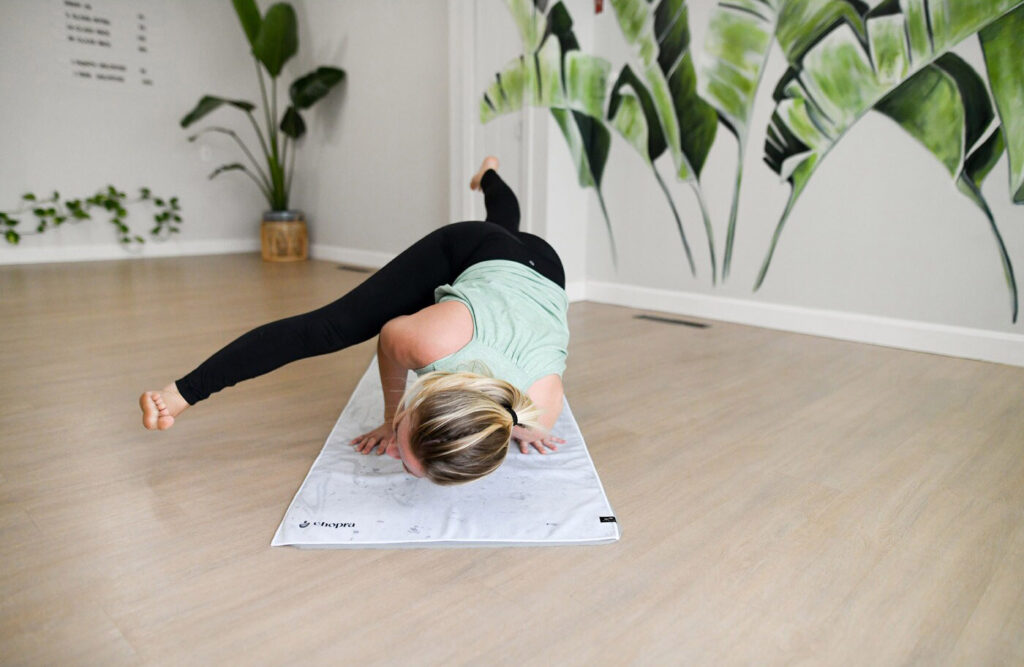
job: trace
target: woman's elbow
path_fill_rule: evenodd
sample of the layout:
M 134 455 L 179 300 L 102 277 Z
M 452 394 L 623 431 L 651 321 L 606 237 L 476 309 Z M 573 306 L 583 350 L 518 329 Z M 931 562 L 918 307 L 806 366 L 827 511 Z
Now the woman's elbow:
M 409 369 L 417 369 L 425 364 L 420 364 L 416 350 L 416 338 L 404 320 L 408 320 L 408 316 L 403 315 L 388 321 L 381 329 L 378 345 L 381 352 L 388 355 L 392 360 Z

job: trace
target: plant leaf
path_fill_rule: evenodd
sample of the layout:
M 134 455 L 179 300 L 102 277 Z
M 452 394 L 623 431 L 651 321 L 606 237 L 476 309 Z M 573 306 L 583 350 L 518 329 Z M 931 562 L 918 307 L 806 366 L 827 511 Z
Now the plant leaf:
M 623 67 L 611 93 L 608 112 L 608 119 L 621 136 L 637 150 L 648 164 L 665 195 L 674 216 L 692 275 L 696 276 L 696 269 L 689 244 L 677 209 L 668 189 L 653 163 L 667 148 L 653 101 L 648 90 L 627 64 Z
M 532 0 L 506 0 L 506 4 L 518 29 L 523 45 L 524 53 L 533 53 L 540 47 L 546 35 L 546 21 L 543 10 L 536 5 Z
M 599 187 L 604 168 L 610 149 L 610 135 L 604 126 L 592 118 L 575 110 L 552 108 L 551 112 L 559 126 L 570 147 L 570 151 L 576 164 L 580 185 L 586 187 Z
M 294 81 L 289 88 L 289 94 L 294 106 L 298 109 L 304 109 L 308 108 L 328 94 L 333 87 L 344 79 L 346 74 L 344 70 L 338 68 L 322 66 Z
M 821 36 L 841 22 L 846 22 L 861 36 L 865 35 L 861 15 L 867 10 L 859 0 L 719 0 L 713 11 L 704 45 L 700 94 L 716 108 L 720 119 L 737 140 L 738 155 L 722 271 L 724 277 L 728 276 L 731 260 L 751 115 L 771 46 L 777 38 L 788 61 L 792 64 Z
M 223 165 L 216 169 L 210 174 L 209 179 L 212 179 L 224 172 L 236 170 L 246 171 L 245 166 L 240 163 L 231 163 L 233 164 Z
M 293 106 L 289 106 L 284 116 L 280 125 L 282 132 L 293 139 L 297 139 L 303 135 L 306 131 L 306 126 L 301 116 Z
M 246 112 L 250 112 L 256 107 L 251 103 L 240 100 L 230 100 L 214 96 L 206 95 L 197 103 L 196 107 L 185 116 L 180 122 L 181 127 L 185 128 L 225 104 L 238 108 Z
M 622 69 L 611 91 L 607 116 L 613 126 L 644 158 L 648 165 L 653 168 L 653 163 L 667 148 L 653 100 L 647 89 L 627 63 Z
M 697 94 L 688 23 L 688 9 L 684 0 L 662 0 L 654 7 L 645 0 L 610 0 L 624 37 L 639 57 L 641 73 L 652 96 L 663 134 L 676 166 L 678 176 L 685 180 L 697 180 L 712 145 L 717 127 L 717 115 L 714 109 Z
M 607 61 L 575 50 L 564 54 L 564 87 L 562 87 L 559 63 L 563 61 L 558 40 L 549 39 L 533 57 L 521 56 L 515 59 L 496 75 L 496 79 L 487 90 L 481 103 L 481 122 L 485 123 L 499 115 L 520 110 L 525 105 L 542 106 L 561 113 L 553 114 L 568 142 L 577 167 L 580 184 L 585 187 L 599 186 L 610 143 L 610 135 L 599 119 L 603 118 L 604 98 L 610 65 Z M 568 127 L 569 120 L 578 126 L 574 130 Z
M 233 4 L 249 43 L 253 48 L 259 34 L 262 21 L 257 4 L 254 0 L 233 0 Z
M 602 123 L 608 75 L 611 66 L 608 61 L 580 52 L 572 28 L 572 20 L 563 3 L 559 2 L 551 8 L 544 31 L 539 33 L 544 3 L 529 3 L 522 0 L 507 0 L 524 40 L 524 54 L 515 59 L 499 72 L 481 100 L 480 120 L 485 123 L 502 114 L 520 110 L 525 105 L 545 107 L 549 109 L 568 143 L 581 186 L 595 188 L 610 237 L 613 262 L 618 263 L 613 233 L 601 191 L 601 179 L 611 146 L 610 132 Z M 544 37 L 538 48 L 530 49 L 538 33 Z
M 719 0 L 712 14 L 704 44 L 704 56 L 701 69 L 701 94 L 716 107 L 722 120 L 740 142 L 741 146 L 745 145 L 749 119 L 766 60 L 773 42 L 776 25 L 778 0 Z
M 839 25 L 808 49 L 797 65 L 790 69 L 776 87 L 776 107 L 766 142 L 766 162 L 792 185 L 789 201 L 777 225 L 769 249 L 758 276 L 755 289 L 761 286 L 786 219 L 819 163 L 854 124 L 873 108 L 891 117 L 941 161 L 957 181 L 958 187 L 984 211 L 998 243 L 1011 297 L 1014 322 L 1017 314 L 1017 291 L 1009 256 L 978 186 L 1002 151 L 1002 139 L 990 137 L 971 154 L 970 149 L 983 137 L 994 116 L 984 84 L 971 67 L 948 51 L 961 40 L 989 25 L 1022 0 L 977 0 L 971 3 L 946 4 L 940 0 L 904 0 L 902 14 L 895 0 L 888 0 L 866 14 L 867 44 L 860 41 L 847 23 Z
M 978 34 L 983 49 L 989 81 L 1001 121 L 1003 138 L 1006 144 L 1009 160 L 1010 193 L 1013 203 L 1024 204 L 1024 75 L 1022 75 L 1024 43 L 1024 4 L 989 25 Z
M 253 53 L 264 65 L 272 77 L 277 77 L 280 73 L 283 66 L 298 50 L 298 42 L 297 21 L 294 9 L 288 3 L 276 3 L 269 8 L 264 18 L 258 35 L 253 45 Z
M 545 40 L 549 35 L 553 35 L 558 39 L 562 53 L 581 49 L 572 29 L 573 22 L 570 15 L 562 2 L 558 2 L 555 6 L 553 6 L 547 17 L 547 24 L 545 30 Z
M 783 0 L 777 3 L 780 9 L 776 29 L 776 37 L 789 63 L 795 63 L 824 35 L 843 23 L 852 29 L 862 43 L 867 39 L 863 17 L 868 11 L 868 5 L 860 0 Z
M 1019 0 L 984 0 L 946 5 L 938 0 L 906 0 L 907 12 L 894 12 L 895 2 L 891 0 L 876 7 L 867 18 L 866 28 L 870 38 L 866 48 L 848 22 L 839 24 L 810 48 L 779 82 L 775 92 L 776 105 L 765 146 L 765 162 L 792 185 L 790 200 L 777 226 L 775 236 L 755 288 L 760 286 L 779 235 L 789 213 L 821 161 L 852 125 L 884 98 L 951 48 L 956 42 L 991 23 Z M 936 51 L 930 47 L 926 10 L 943 14 L 941 39 L 933 36 Z M 943 4 L 943 10 L 934 10 L 937 4 Z

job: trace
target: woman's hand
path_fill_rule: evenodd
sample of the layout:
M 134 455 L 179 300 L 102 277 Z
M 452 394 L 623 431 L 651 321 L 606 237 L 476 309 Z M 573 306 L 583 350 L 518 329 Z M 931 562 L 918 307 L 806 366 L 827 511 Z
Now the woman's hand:
M 377 455 L 381 455 L 385 453 L 389 445 L 396 440 L 396 433 L 391 423 L 385 423 L 373 430 L 363 434 L 355 438 L 350 442 L 359 453 L 368 454 L 373 451 L 374 447 L 378 447 Z
M 555 443 L 565 443 L 564 439 L 555 437 L 548 433 L 541 431 L 531 429 L 521 426 L 514 426 L 512 432 L 512 437 L 519 441 L 520 451 L 525 454 L 529 452 L 529 446 L 533 447 L 542 454 L 546 454 L 545 447 L 552 451 L 558 450 Z

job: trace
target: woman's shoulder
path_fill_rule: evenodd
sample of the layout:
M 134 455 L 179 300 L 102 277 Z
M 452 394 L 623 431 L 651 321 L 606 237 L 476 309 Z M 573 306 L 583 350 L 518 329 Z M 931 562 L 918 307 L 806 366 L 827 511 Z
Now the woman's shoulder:
M 401 316 L 388 322 L 381 332 L 382 342 L 395 359 L 412 369 L 419 369 L 454 353 L 469 344 L 474 336 L 473 318 L 467 305 L 459 301 L 451 300 L 429 306 L 411 315 Z

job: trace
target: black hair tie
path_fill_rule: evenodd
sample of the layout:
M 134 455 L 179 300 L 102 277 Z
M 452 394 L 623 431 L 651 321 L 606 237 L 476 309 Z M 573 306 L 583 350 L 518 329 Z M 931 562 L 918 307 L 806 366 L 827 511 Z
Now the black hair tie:
M 505 409 L 509 411 L 512 416 L 513 420 L 513 426 L 515 426 L 520 425 L 518 421 L 518 417 L 515 411 L 509 406 L 505 406 Z

